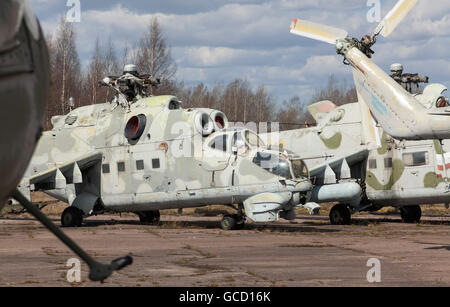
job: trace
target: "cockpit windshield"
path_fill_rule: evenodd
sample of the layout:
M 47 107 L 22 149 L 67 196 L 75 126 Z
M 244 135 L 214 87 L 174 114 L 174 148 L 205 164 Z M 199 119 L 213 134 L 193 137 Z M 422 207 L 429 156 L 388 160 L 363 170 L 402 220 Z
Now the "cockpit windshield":
M 308 169 L 305 163 L 300 159 L 293 159 L 295 160 L 291 160 L 292 167 L 295 178 L 300 178 L 304 177 L 305 178 L 309 178 L 309 174 Z
M 439 108 L 448 107 L 449 105 L 449 99 L 443 95 L 439 97 L 436 102 L 436 107 Z
M 252 147 L 265 147 L 265 144 L 257 134 L 249 130 L 245 130 L 244 135 L 245 133 L 245 139 L 248 144 Z
M 273 174 L 288 179 L 292 179 L 292 175 L 290 170 L 290 166 L 288 160 L 281 158 L 279 155 L 267 153 L 262 153 L 258 152 L 254 158 L 252 162 Z

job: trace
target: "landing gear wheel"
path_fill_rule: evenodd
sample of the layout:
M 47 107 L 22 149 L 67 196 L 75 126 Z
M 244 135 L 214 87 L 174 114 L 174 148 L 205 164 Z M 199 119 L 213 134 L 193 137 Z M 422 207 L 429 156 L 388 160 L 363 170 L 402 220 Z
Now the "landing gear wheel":
M 403 222 L 406 223 L 418 223 L 420 222 L 422 213 L 421 208 L 418 204 L 413 206 L 405 206 L 400 208 L 401 216 Z
M 235 217 L 236 223 L 235 228 L 233 229 L 237 230 L 241 230 L 245 228 L 245 224 L 246 220 L 245 217 L 241 217 L 238 215 L 233 215 L 234 219 Z
M 239 217 L 239 215 L 226 215 L 222 218 L 221 223 L 221 228 L 224 230 L 242 230 L 245 226 L 245 218 L 243 217 Z
M 234 230 L 237 224 L 237 220 L 234 216 L 228 215 L 224 215 L 221 221 L 221 228 L 224 230 Z
M 332 225 L 349 225 L 351 221 L 351 214 L 349 209 L 348 209 L 347 205 L 343 204 L 339 204 L 334 206 L 331 210 L 329 215 L 330 221 Z
M 138 212 L 137 214 L 139 217 L 141 223 L 143 224 L 158 225 L 160 222 L 160 214 L 159 210 L 155 210 L 157 211 L 152 211 Z
M 83 212 L 79 209 L 75 207 L 67 207 L 63 212 L 61 216 L 61 221 L 62 227 L 79 227 L 82 225 L 83 219 Z

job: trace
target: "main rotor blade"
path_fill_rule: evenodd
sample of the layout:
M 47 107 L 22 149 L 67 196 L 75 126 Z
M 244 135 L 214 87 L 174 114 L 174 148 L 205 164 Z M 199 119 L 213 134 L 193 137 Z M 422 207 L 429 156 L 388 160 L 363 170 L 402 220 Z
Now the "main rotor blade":
M 294 19 L 291 24 L 290 32 L 294 34 L 306 37 L 325 42 L 335 45 L 337 39 L 342 39 L 347 37 L 348 33 L 344 30 L 308 21 L 298 19 Z
M 399 0 L 395 6 L 386 16 L 376 28 L 373 33 L 372 37 L 380 34 L 385 37 L 388 37 L 395 29 L 399 24 L 407 15 L 412 8 L 417 4 L 418 0 Z

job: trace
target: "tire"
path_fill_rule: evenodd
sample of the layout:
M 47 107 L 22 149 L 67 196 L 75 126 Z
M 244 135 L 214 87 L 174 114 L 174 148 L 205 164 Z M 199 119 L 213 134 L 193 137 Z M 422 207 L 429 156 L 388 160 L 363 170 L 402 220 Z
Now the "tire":
M 400 208 L 401 217 L 403 222 L 406 223 L 418 223 L 420 222 L 422 213 L 421 208 L 418 204 L 413 206 L 405 206 Z
M 233 215 L 233 217 L 236 221 L 236 224 L 234 229 L 237 230 L 243 230 L 245 227 L 245 221 L 246 223 L 245 217 L 241 217 L 241 218 L 237 215 Z
M 62 227 L 79 227 L 82 225 L 83 219 L 83 212 L 79 209 L 75 207 L 67 207 L 63 212 L 61 216 L 61 223 Z
M 140 221 L 142 224 L 151 225 L 158 225 L 160 222 L 160 214 L 159 210 L 155 210 L 157 211 L 152 211 L 138 212 L 137 214 L 139 217 Z
M 222 218 L 221 223 L 221 228 L 224 230 L 236 230 L 237 220 L 234 216 L 226 215 Z
M 335 205 L 331 210 L 329 215 L 330 221 L 332 225 L 350 225 L 351 221 L 351 215 L 350 211 L 347 206 L 348 205 L 342 204 L 338 204 L 340 205 Z

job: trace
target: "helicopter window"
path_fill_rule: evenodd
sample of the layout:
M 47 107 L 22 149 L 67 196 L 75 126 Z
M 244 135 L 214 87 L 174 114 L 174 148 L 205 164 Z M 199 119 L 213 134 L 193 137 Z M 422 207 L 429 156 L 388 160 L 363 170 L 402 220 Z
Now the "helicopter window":
M 245 138 L 248 144 L 253 147 L 265 147 L 265 145 L 264 143 L 257 134 L 249 130 L 246 130 L 245 133 Z
M 254 158 L 252 162 L 273 174 L 287 179 L 291 179 L 292 177 L 290 170 L 289 162 L 286 160 L 281 158 L 277 155 L 258 152 Z
M 376 169 L 377 167 L 377 161 L 376 159 L 372 159 L 370 160 L 369 161 L 369 169 Z
M 110 165 L 108 164 L 103 164 L 102 167 L 102 172 L 105 174 L 109 174 L 110 172 Z
M 144 170 L 145 166 L 144 168 L 144 161 L 142 160 L 137 160 L 136 163 L 136 169 L 139 170 Z
M 244 140 L 241 132 L 235 132 L 232 139 L 232 145 L 231 145 L 233 153 L 233 154 L 237 154 L 241 156 L 247 156 L 249 152 L 249 147 L 245 142 Z
M 392 158 L 385 158 L 384 160 L 384 164 L 385 168 L 392 168 L 393 164 Z
M 403 161 L 406 166 L 421 166 L 428 165 L 429 163 L 429 159 L 428 152 L 416 152 L 412 153 L 407 153 L 403 154 Z
M 227 151 L 227 145 L 228 135 L 224 134 L 219 136 L 218 136 L 212 140 L 209 146 L 213 149 L 221 150 L 225 152 Z
M 443 96 L 442 96 L 438 98 L 436 102 L 436 106 L 437 108 L 441 108 L 449 106 L 449 99 Z
M 117 164 L 118 172 L 125 172 L 125 163 L 123 162 L 118 162 Z
M 293 171 L 295 178 L 307 178 L 309 177 L 308 170 L 306 165 L 303 161 L 299 159 L 294 159 L 296 160 L 291 160 Z
M 159 169 L 160 167 L 160 159 L 152 159 L 152 168 L 155 169 Z
M 169 107 L 168 105 L 169 110 L 176 110 L 180 109 L 180 102 L 175 100 L 171 100 L 169 103 Z

